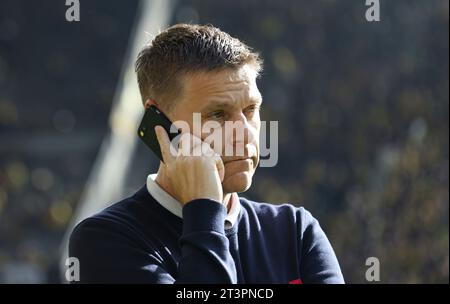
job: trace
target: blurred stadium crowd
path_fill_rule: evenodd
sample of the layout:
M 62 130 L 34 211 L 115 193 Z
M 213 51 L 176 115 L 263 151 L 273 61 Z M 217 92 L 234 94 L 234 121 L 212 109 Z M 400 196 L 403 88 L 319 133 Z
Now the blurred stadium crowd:
M 374 255 L 381 261 L 381 283 L 440 283 L 449 281 L 449 189 L 449 54 L 449 2 L 445 0 L 381 1 L 381 23 L 365 21 L 365 1 L 289 1 L 199 1 L 176 1 L 171 22 L 212 23 L 261 52 L 266 65 L 259 86 L 264 98 L 262 120 L 279 120 L 279 162 L 275 168 L 258 168 L 252 188 L 242 196 L 274 203 L 290 203 L 304 206 L 319 219 L 334 247 L 347 282 L 365 283 L 366 259 Z M 137 1 L 81 1 L 81 22 L 66 23 L 64 1 L 23 1 L 1 0 L 0 5 L 0 283 L 23 282 L 38 283 L 59 282 L 58 265 L 62 238 L 79 200 L 103 137 L 108 131 L 108 117 L 137 9 Z M 156 169 L 156 159 L 140 144 L 127 185 L 129 195 L 144 183 L 147 173 Z

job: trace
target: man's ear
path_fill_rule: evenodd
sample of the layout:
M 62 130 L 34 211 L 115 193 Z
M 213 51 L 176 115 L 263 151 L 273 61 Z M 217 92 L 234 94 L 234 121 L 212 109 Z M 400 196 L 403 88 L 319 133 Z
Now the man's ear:
M 153 99 L 149 98 L 149 100 L 148 98 L 144 104 L 144 107 L 146 111 L 148 108 L 149 107 L 152 105 L 157 106 L 155 107 L 159 107 L 158 103 Z

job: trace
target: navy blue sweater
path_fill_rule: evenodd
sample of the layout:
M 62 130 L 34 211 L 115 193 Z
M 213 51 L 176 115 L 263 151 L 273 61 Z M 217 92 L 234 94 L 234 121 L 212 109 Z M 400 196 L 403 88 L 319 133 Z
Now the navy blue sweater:
M 277 206 L 265 203 L 254 202 L 240 197 L 241 210 L 235 225 L 229 229 L 224 229 L 224 220 L 227 212 L 225 206 L 215 201 L 204 199 L 195 200 L 183 206 L 183 220 L 167 210 L 152 197 L 144 186 L 133 195 L 107 208 L 77 225 L 71 235 L 69 246 L 69 256 L 78 258 L 80 262 L 80 283 L 279 283 L 286 284 L 290 282 L 317 283 L 344 283 L 343 277 L 336 257 L 328 240 L 316 219 L 305 209 L 286 204 Z

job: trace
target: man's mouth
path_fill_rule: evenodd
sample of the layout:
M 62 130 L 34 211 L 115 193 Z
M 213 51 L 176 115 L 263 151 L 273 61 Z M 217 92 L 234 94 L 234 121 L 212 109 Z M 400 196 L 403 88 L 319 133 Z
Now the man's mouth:
M 241 161 L 252 161 L 253 165 L 255 162 L 255 158 L 253 157 L 239 157 L 237 158 L 229 159 L 224 162 L 225 165 L 229 163 Z

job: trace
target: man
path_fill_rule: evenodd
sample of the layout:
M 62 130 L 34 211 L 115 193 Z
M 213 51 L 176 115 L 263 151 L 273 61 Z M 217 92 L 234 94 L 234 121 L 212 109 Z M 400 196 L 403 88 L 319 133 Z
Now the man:
M 184 131 L 177 151 L 171 150 L 168 134 L 159 126 L 156 130 L 164 161 L 160 163 L 158 173 L 149 175 L 146 184 L 133 195 L 117 203 L 79 224 L 72 233 L 69 248 L 69 255 L 80 260 L 80 283 L 285 283 L 343 283 L 343 276 L 332 248 L 320 226 L 308 211 L 285 204 L 277 206 L 256 202 L 237 196 L 249 188 L 259 160 L 260 109 L 262 98 L 256 84 L 262 63 L 258 54 L 251 51 L 245 44 L 212 26 L 179 24 L 171 27 L 161 33 L 140 53 L 136 63 L 136 72 L 144 106 L 155 105 L 174 122 L 184 122 L 195 129 L 194 114 L 198 113 L 203 122 L 215 122 L 216 127 L 209 134 L 221 135 L 223 145 L 207 143 L 205 133 Z M 227 122 L 237 123 L 244 136 L 223 131 Z M 222 152 L 231 145 L 233 152 L 241 146 L 243 154 Z

